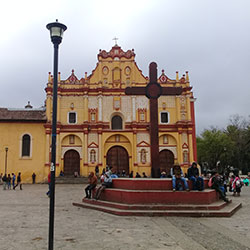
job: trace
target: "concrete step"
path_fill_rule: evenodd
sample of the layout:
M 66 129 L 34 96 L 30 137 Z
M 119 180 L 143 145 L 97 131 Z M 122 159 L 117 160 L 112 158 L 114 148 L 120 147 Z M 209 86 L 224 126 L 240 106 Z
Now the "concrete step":
M 112 188 L 106 188 L 104 192 L 101 194 L 100 199 L 101 200 L 120 203 L 131 204 L 210 204 L 219 200 L 218 195 L 215 190 L 210 189 L 206 189 L 203 191 L 178 191 L 174 192 L 171 190 L 131 190 Z
M 89 199 L 83 198 L 82 202 L 88 204 L 99 205 L 104 207 L 108 207 L 120 209 L 125 210 L 219 210 L 225 207 L 228 203 L 225 202 L 221 200 L 215 202 L 211 204 L 198 205 L 194 204 L 180 204 L 176 205 L 164 204 L 129 204 L 113 202 L 105 201 L 101 200 Z M 231 201 L 231 199 L 229 203 L 233 202 Z
M 61 177 L 56 177 L 55 179 L 55 183 L 58 184 L 87 184 L 88 182 L 88 178 L 86 177 L 82 177 L 66 176 L 59 176 Z
M 141 190 L 172 190 L 172 179 L 170 178 L 121 178 L 117 178 L 112 180 L 113 186 L 111 187 L 115 188 L 120 189 Z M 208 189 L 208 179 L 204 179 L 204 187 Z M 189 185 L 189 189 L 192 189 L 192 183 L 186 179 Z
M 73 203 L 74 207 L 75 206 L 92 209 L 116 215 L 123 216 L 173 216 L 194 217 L 229 217 L 231 216 L 242 206 L 241 203 L 230 203 L 225 206 L 219 210 L 199 210 L 193 209 L 195 210 L 182 209 L 170 210 L 172 209 L 158 210 L 149 210 L 151 209 L 145 210 L 146 209 L 141 210 L 133 209 L 134 210 L 121 209 L 110 207 L 104 206 L 99 204 L 81 203 Z

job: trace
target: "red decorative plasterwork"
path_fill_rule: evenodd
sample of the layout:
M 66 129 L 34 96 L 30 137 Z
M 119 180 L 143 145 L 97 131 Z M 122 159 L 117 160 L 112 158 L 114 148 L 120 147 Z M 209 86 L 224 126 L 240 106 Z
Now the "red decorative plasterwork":
M 116 57 L 120 58 L 123 57 L 127 58 L 128 59 L 134 56 L 135 56 L 134 50 L 133 49 L 131 50 L 127 50 L 126 52 L 122 50 L 120 46 L 116 45 L 114 46 L 113 46 L 111 50 L 108 52 L 104 50 L 100 50 L 98 56 L 99 57 L 106 58 L 110 57 L 114 59 Z
M 98 148 L 98 145 L 94 142 L 93 142 L 87 146 L 89 147 L 87 148 Z
M 139 147 L 150 147 L 150 144 L 144 141 L 142 141 L 135 146 Z
M 65 82 L 66 83 L 75 84 L 76 83 L 80 83 L 80 82 L 76 76 L 75 77 L 74 71 L 73 69 L 71 74 Z
M 160 76 L 160 78 L 159 79 L 161 83 L 163 83 L 167 82 L 168 78 L 164 73 Z

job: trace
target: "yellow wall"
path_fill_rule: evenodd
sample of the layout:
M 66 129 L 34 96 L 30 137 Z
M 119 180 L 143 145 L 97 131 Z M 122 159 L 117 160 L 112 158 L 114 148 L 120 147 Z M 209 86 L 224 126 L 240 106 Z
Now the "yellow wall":
M 43 182 L 45 177 L 45 169 L 44 165 L 45 159 L 45 130 L 43 124 L 29 123 L 0 123 L 0 140 L 1 144 L 0 153 L 0 172 L 3 173 L 5 172 L 5 147 L 8 147 L 7 166 L 7 173 L 11 174 L 13 172 L 18 175 L 18 171 L 22 173 L 22 178 L 23 182 L 32 182 L 32 175 L 35 171 L 37 182 Z M 22 136 L 25 134 L 30 134 L 32 143 L 31 150 L 31 157 L 21 157 L 21 150 Z

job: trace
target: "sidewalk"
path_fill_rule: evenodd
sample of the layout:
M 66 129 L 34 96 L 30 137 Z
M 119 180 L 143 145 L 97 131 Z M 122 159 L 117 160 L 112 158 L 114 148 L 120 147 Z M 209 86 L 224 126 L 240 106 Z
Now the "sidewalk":
M 239 250 L 250 249 L 250 213 L 249 209 L 250 201 L 250 187 L 244 187 L 242 193 L 242 197 L 228 197 L 234 200 L 241 200 L 243 207 L 230 218 L 191 218 L 169 217 L 120 217 L 92 210 L 85 209 L 72 206 L 72 202 L 79 202 L 84 195 L 83 185 L 58 184 L 56 187 L 56 199 L 54 239 L 54 250 L 58 249 L 69 250 L 73 249 L 86 250 L 105 249 L 110 250 L 128 250 L 143 249 L 152 250 L 156 249 L 161 250 L 166 249 L 175 250 L 212 249 Z M 8 190 L 4 191 L 0 188 L 0 218 L 1 222 L 0 235 L 0 250 L 36 250 L 48 249 L 49 200 L 46 195 L 47 185 L 39 184 L 35 185 L 23 185 L 23 190 Z

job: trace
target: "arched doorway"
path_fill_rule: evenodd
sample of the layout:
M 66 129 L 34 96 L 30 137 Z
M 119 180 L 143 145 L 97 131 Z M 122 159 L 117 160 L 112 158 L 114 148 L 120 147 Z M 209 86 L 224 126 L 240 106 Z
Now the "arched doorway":
M 78 172 L 76 173 L 80 174 L 80 156 L 78 152 L 74 150 L 68 150 L 64 155 L 64 174 L 67 175 L 74 175 L 74 172 Z
M 172 151 L 164 149 L 166 150 L 162 150 L 159 155 L 160 163 L 160 172 L 165 171 L 167 175 L 170 175 L 170 169 L 173 167 L 174 163 L 174 155 Z
M 106 160 L 108 166 L 112 166 L 113 168 L 113 172 L 116 171 L 116 173 L 122 173 L 123 170 L 125 170 L 127 175 L 129 174 L 129 157 L 127 152 L 126 149 L 120 146 L 114 146 L 108 150 Z

